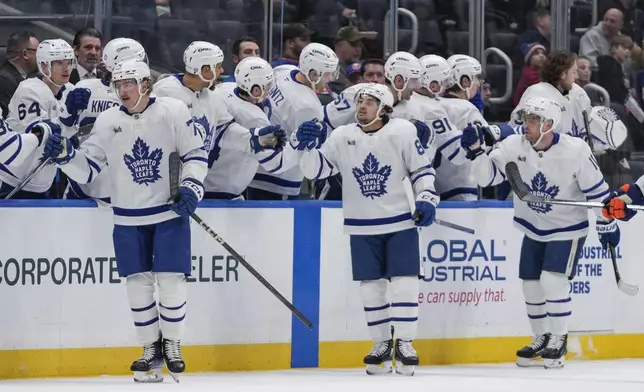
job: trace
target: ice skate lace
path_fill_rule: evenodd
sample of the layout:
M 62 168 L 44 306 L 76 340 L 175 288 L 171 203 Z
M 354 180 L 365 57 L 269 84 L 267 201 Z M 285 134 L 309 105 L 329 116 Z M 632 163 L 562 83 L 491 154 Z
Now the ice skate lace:
M 181 357 L 179 341 L 175 341 L 167 340 L 165 342 L 165 351 L 166 355 L 169 360 L 181 360 Z
M 384 354 L 390 349 L 389 347 L 389 343 L 390 342 L 386 341 L 385 342 L 381 342 L 375 345 L 371 350 L 369 354 L 369 355 L 374 356 L 380 356 Z
M 564 342 L 563 336 L 558 336 L 552 335 L 548 343 L 547 348 L 550 349 L 554 349 L 558 350 L 563 346 L 563 342 Z
M 537 349 L 539 349 L 542 345 L 545 339 L 545 335 L 541 335 L 539 336 L 535 336 L 532 341 L 529 347 L 536 350 Z
M 399 341 L 399 350 L 403 356 L 407 357 L 416 356 L 417 356 L 417 354 L 411 343 L 412 342 L 404 341 Z
M 154 359 L 155 357 L 156 350 L 155 349 L 155 345 L 154 343 L 149 345 L 144 346 L 144 350 L 141 359 L 143 360 L 150 361 Z

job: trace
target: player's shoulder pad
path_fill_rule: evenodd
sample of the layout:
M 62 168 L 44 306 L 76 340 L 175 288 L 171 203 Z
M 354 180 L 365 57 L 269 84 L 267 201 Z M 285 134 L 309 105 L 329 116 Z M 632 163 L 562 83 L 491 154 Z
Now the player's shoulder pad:
M 414 138 L 417 137 L 417 132 L 416 128 L 414 124 L 408 120 L 400 118 L 391 118 L 388 122 L 385 127 L 393 130 L 397 134 L 401 136 L 409 137 L 413 136 Z
M 578 154 L 584 152 L 590 153 L 591 151 L 589 146 L 585 140 L 579 137 L 576 137 L 568 134 L 562 133 L 558 133 L 559 137 L 559 143 L 566 146 L 570 151 L 571 156 L 575 156 L 576 152 Z
M 78 82 L 74 85 L 70 83 L 68 87 L 66 84 L 66 88 L 72 89 L 77 88 L 86 88 L 91 90 L 96 88 L 105 87 L 101 79 L 94 78 L 92 79 L 85 79 Z
M 153 91 L 158 94 L 161 90 L 164 96 L 169 91 L 175 91 L 182 86 L 181 82 L 176 76 L 176 74 L 174 74 L 159 80 L 153 85 Z
M 170 110 L 177 110 L 177 108 L 184 107 L 182 108 L 187 108 L 184 102 L 179 99 L 173 97 L 167 96 L 158 96 L 156 97 L 155 98 L 155 104 L 165 107 L 166 107 Z
M 24 80 L 19 84 L 14 96 L 22 98 L 23 97 L 46 94 L 48 92 L 52 94 L 49 88 L 41 79 L 37 78 L 29 78 Z

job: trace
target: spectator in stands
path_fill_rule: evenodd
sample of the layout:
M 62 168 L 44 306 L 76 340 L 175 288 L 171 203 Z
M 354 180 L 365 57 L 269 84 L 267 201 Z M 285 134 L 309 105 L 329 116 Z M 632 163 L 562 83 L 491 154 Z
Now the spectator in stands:
M 623 24 L 623 13 L 617 9 L 609 9 L 604 15 L 603 20 L 584 34 L 580 41 L 580 47 L 579 54 L 586 57 L 591 61 L 592 67 L 597 67 L 597 58 L 602 55 L 611 55 L 611 39 L 619 35 Z
M 282 32 L 283 38 L 282 52 L 281 57 L 275 58 L 271 63 L 272 67 L 275 67 L 283 65 L 293 65 L 297 66 L 300 54 L 303 48 L 311 42 L 310 39 L 312 32 L 306 28 L 303 24 L 292 24 L 284 27 Z
M 99 77 L 97 73 L 97 67 L 101 61 L 102 51 L 102 34 L 97 30 L 90 27 L 86 27 L 76 33 L 72 45 L 74 49 L 77 62 L 77 67 L 72 72 L 70 76 L 70 83 L 75 84 L 80 80 L 91 79 Z
M 356 62 L 349 65 L 346 70 L 347 80 L 348 80 L 347 87 L 349 87 L 359 83 L 361 83 L 361 75 L 360 73 L 362 65 L 358 62 Z
M 579 56 L 577 59 L 577 64 L 578 68 L 577 70 L 578 76 L 575 82 L 582 88 L 591 82 L 592 73 L 591 62 L 587 57 L 583 56 Z
M 8 105 L 13 95 L 21 81 L 25 79 L 31 74 L 37 73 L 38 68 L 36 58 L 36 50 L 40 42 L 33 32 L 25 31 L 12 34 L 8 37 L 6 49 L 7 59 L 0 67 L 0 106 L 2 118 L 6 118 L 8 114 Z
M 539 8 L 533 12 L 532 21 L 533 26 L 522 34 L 519 41 L 520 46 L 527 44 L 537 43 L 543 46 L 548 53 L 550 49 L 550 42 L 549 40 L 551 28 L 551 16 L 549 10 L 543 8 Z
M 521 49 L 524 56 L 525 65 L 515 88 L 513 100 L 513 104 L 517 107 L 523 94 L 528 87 L 541 82 L 540 72 L 544 65 L 546 60 L 546 49 L 543 45 L 536 43 L 524 44 Z
M 600 0 L 598 7 L 599 14 L 603 15 L 607 10 L 612 8 L 617 9 L 622 12 L 624 21 L 621 31 L 632 38 L 634 42 L 642 42 L 642 29 L 644 26 L 644 12 L 640 9 L 636 8 L 634 0 Z
M 612 38 L 610 50 L 611 55 L 602 55 L 597 58 L 598 67 L 597 74 L 597 83 L 609 92 L 611 103 L 616 103 L 623 106 L 629 94 L 629 93 L 623 69 L 623 64 L 630 56 L 630 51 L 633 46 L 633 41 L 628 35 L 619 35 Z
M 384 60 L 376 58 L 372 59 L 368 59 L 363 62 L 360 70 L 361 80 L 364 83 L 374 83 L 385 84 L 385 72 L 384 68 L 385 64 Z
M 248 36 L 244 36 L 234 41 L 232 48 L 232 60 L 235 66 L 242 60 L 248 57 L 260 57 L 260 49 L 258 44 L 255 38 Z M 227 82 L 235 82 L 234 69 L 229 76 L 223 81 Z
M 346 26 L 339 29 L 334 40 L 334 50 L 339 59 L 339 69 L 340 73 L 338 78 L 334 81 L 330 83 L 332 89 L 335 93 L 339 93 L 348 86 L 347 73 L 347 69 L 349 64 L 359 61 L 362 54 L 363 44 L 362 40 L 367 37 L 354 26 Z

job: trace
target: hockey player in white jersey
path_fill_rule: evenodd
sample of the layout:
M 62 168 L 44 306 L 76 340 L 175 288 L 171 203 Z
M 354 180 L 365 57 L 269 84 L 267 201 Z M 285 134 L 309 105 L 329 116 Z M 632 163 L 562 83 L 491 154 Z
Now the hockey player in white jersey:
M 208 167 L 212 168 L 219 158 L 222 150 L 227 150 L 237 154 L 250 154 L 263 149 L 269 149 L 276 145 L 280 145 L 284 137 L 279 127 L 269 126 L 250 130 L 235 122 L 228 110 L 222 96 L 211 90 L 216 80 L 223 71 L 222 65 L 224 56 L 220 48 L 211 43 L 203 41 L 195 41 L 188 46 L 184 52 L 184 62 L 186 69 L 186 73 L 178 74 L 159 80 L 154 87 L 155 95 L 171 97 L 181 100 L 189 109 L 196 127 L 204 136 L 206 150 L 208 154 Z M 231 172 L 236 169 L 228 168 Z
M 268 98 L 264 103 L 264 109 L 270 122 L 283 128 L 289 135 L 297 129 L 303 123 L 307 121 L 316 121 L 323 130 L 323 138 L 326 137 L 327 127 L 323 119 L 323 108 L 315 91 L 318 86 L 324 86 L 329 82 L 336 79 L 338 74 L 338 58 L 334 51 L 327 46 L 317 43 L 311 43 L 304 47 L 300 55 L 298 68 L 289 71 L 276 74 L 276 82 L 269 92 Z M 280 174 L 272 174 L 260 167 L 253 180 L 247 190 L 247 197 L 252 200 L 275 200 L 298 199 L 303 178 L 302 173 L 297 166 Z
M 241 194 L 248 186 L 255 175 L 260 164 L 267 173 L 279 173 L 299 165 L 299 157 L 291 147 L 263 151 L 262 147 L 258 146 L 253 151 L 246 153 L 241 153 L 237 151 L 222 149 L 215 165 L 210 168 L 204 184 L 206 189 L 205 199 L 242 199 Z M 235 85 L 238 86 L 224 95 L 223 99 L 229 111 L 237 123 L 250 130 L 272 126 L 263 110 L 263 104 L 274 82 L 274 73 L 270 64 L 262 58 L 256 57 L 248 57 L 239 62 L 235 70 Z
M 524 202 L 514 199 L 514 225 L 525 234 L 521 249 L 519 271 L 529 320 L 534 337 L 531 343 L 517 351 L 517 366 L 529 366 L 533 358 L 542 357 L 546 368 L 562 367 L 567 350 L 568 322 L 572 307 L 569 292 L 569 280 L 575 276 L 576 267 L 588 232 L 589 223 L 587 209 L 577 207 Z M 610 193 L 591 150 L 584 141 L 561 132 L 562 118 L 561 108 L 553 101 L 543 98 L 534 98 L 525 103 L 520 118 L 524 125 L 525 135 L 511 135 L 498 144 L 487 156 L 482 149 L 482 135 L 474 130 L 464 130 L 462 138 L 462 146 L 469 151 L 474 164 L 474 172 L 480 184 L 497 184 L 505 178 L 505 166 L 507 162 L 516 162 L 522 178 L 526 179 L 533 194 L 543 197 L 577 200 L 601 201 Z M 617 246 L 619 242 L 619 228 L 614 219 L 606 220 L 598 209 L 597 228 L 601 244 Z
M 82 111 L 78 120 L 80 127 L 93 125 L 99 114 L 112 107 L 121 105 L 120 100 L 113 88 L 111 81 L 113 71 L 118 63 L 126 60 L 135 59 L 147 62 L 147 56 L 143 47 L 139 42 L 129 38 L 116 38 L 107 43 L 103 50 L 103 63 L 106 70 L 101 79 L 87 79 L 79 81 L 73 88 L 85 88 L 92 92 L 86 110 Z M 109 168 L 106 166 L 93 181 L 87 184 L 79 184 L 70 179 L 65 195 L 66 199 L 83 199 L 92 198 L 98 201 L 109 204 L 111 185 L 110 181 Z M 61 109 L 62 116 L 67 117 L 64 105 Z M 81 143 L 87 138 L 83 137 L 79 139 Z
M 511 114 L 511 125 L 522 125 L 519 114 L 529 100 L 535 97 L 547 98 L 557 103 L 562 109 L 562 124 L 560 131 L 565 132 L 573 136 L 584 138 L 586 137 L 585 127 L 582 113 L 585 111 L 590 112 L 591 108 L 591 102 L 585 91 L 574 82 L 577 77 L 577 55 L 574 53 L 561 51 L 550 53 L 541 73 L 543 81 L 529 87 L 523 94 L 519 103 Z
M 477 60 L 467 55 L 452 55 L 447 61 L 451 69 L 451 73 L 444 96 L 440 101 L 453 125 L 460 130 L 480 128 L 488 135 L 492 134 L 500 135 L 494 139 L 499 139 L 502 133 L 514 134 L 514 130 L 508 125 L 503 125 L 502 127 L 489 125 L 475 105 L 469 101 L 477 92 L 480 84 L 481 66 Z M 457 166 L 441 160 L 437 162 L 439 167 L 443 166 L 440 175 L 436 181 L 437 190 L 441 195 L 441 200 L 461 200 L 470 201 L 478 199 L 478 191 L 476 178 L 472 174 L 472 164 L 468 162 Z
M 8 106 L 9 111 L 7 119 L 8 124 L 17 133 L 28 133 L 35 122 L 46 120 L 51 120 L 61 125 L 65 136 L 74 135 L 79 113 L 86 108 L 91 93 L 85 89 L 73 89 L 73 85 L 69 83 L 69 77 L 75 66 L 75 58 L 73 49 L 68 43 L 61 39 L 42 41 L 37 48 L 36 55 L 39 71 L 43 78 L 29 78 L 22 81 L 15 92 Z M 0 180 L 3 184 L 0 188 L 0 198 L 9 193 L 30 173 L 42 162 L 43 145 L 30 156 L 21 165 L 6 169 L 0 170 Z M 46 198 L 55 176 L 56 170 L 55 166 L 47 166 L 18 192 L 15 194 L 14 198 Z M 65 106 L 67 115 L 60 116 L 60 106 Z
M 18 133 L 13 131 L 5 120 L 0 117 L 0 166 L 5 167 L 20 166 L 24 160 L 30 157 L 35 150 L 46 142 L 49 137 L 59 137 L 59 134 L 52 136 L 51 129 L 33 129 L 28 133 Z
M 143 355 L 131 365 L 135 380 L 141 382 L 162 382 L 161 368 L 164 360 L 169 372 L 175 377 L 186 369 L 180 351 L 180 340 L 183 335 L 187 296 L 186 276 L 191 274 L 190 217 L 204 193 L 203 183 L 207 170 L 207 158 L 202 136 L 193 123 L 188 109 L 181 101 L 166 97 L 150 97 L 152 87 L 149 68 L 146 63 L 138 60 L 127 60 L 117 65 L 112 74 L 113 87 L 123 105 L 108 109 L 99 115 L 90 136 L 79 149 L 74 149 L 70 140 L 65 138 L 59 143 L 47 143 L 46 152 L 69 177 L 80 183 L 92 182 L 106 165 L 110 166 L 114 223 L 113 240 L 119 275 L 126 277 L 127 294 L 139 342 L 144 346 Z M 168 157 L 171 152 L 178 152 L 182 163 L 179 200 L 169 205 L 170 195 Z M 158 286 L 158 305 L 155 299 L 155 281 Z
M 343 198 L 344 228 L 350 239 L 353 280 L 359 281 L 368 328 L 375 345 L 364 359 L 368 375 L 391 371 L 392 350 L 398 373 L 412 376 L 419 361 L 412 344 L 417 329 L 420 262 L 418 233 L 414 226 L 428 226 L 433 223 L 439 198 L 433 189 L 434 175 L 429 158 L 417 137 L 415 128 L 408 120 L 389 118 L 394 101 L 390 88 L 370 83 L 357 94 L 356 123 L 336 128 L 326 142 L 317 150 L 320 129 L 312 122 L 303 123 L 292 136 L 291 142 L 297 150 L 303 150 L 300 165 L 306 177 L 315 179 L 341 173 L 344 179 Z M 410 177 L 416 196 L 416 211 L 420 219 L 414 223 L 402 181 L 404 177 Z M 395 343 L 391 334 L 391 325 L 394 325 Z M 391 304 L 387 299 L 388 289 L 391 295 Z

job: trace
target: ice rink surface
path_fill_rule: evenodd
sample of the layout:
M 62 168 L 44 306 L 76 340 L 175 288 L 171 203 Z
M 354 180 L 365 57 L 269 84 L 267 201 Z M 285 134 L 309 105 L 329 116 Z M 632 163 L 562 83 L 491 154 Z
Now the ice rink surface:
M 79 392 L 96 391 L 138 391 L 147 390 L 160 392 L 185 390 L 194 392 L 205 391 L 222 391 L 311 392 L 315 391 L 334 392 L 353 391 L 376 392 L 380 391 L 479 392 L 555 392 L 559 391 L 600 392 L 644 392 L 644 360 L 614 360 L 610 361 L 569 361 L 564 369 L 548 370 L 541 368 L 517 368 L 514 364 L 446 366 L 419 367 L 414 377 L 406 377 L 393 374 L 384 376 L 367 376 L 362 369 L 337 370 L 333 369 L 314 369 L 262 372 L 217 373 L 205 374 L 190 374 L 182 376 L 180 385 L 173 382 L 170 376 L 166 376 L 162 384 L 134 384 L 130 377 L 105 377 L 67 379 L 11 380 L 0 381 L 0 392 L 15 391 Z

